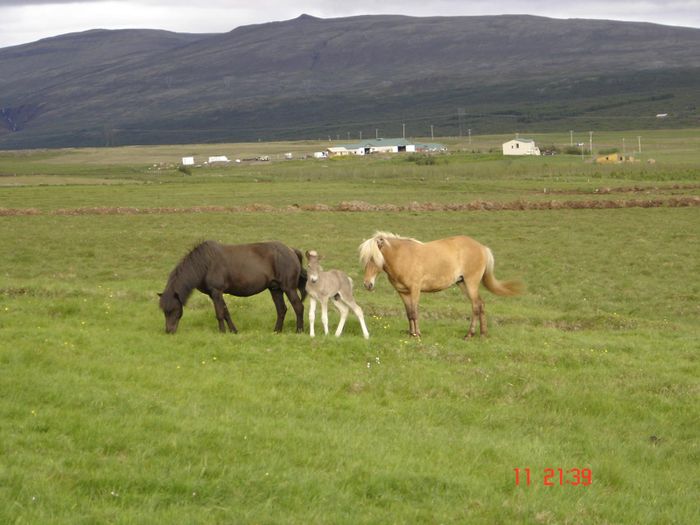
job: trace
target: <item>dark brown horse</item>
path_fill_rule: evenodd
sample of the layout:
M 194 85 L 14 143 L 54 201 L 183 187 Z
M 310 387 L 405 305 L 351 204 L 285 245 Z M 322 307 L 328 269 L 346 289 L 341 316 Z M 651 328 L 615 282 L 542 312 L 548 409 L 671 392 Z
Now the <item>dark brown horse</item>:
M 171 272 L 165 289 L 160 296 L 160 306 L 165 316 L 165 332 L 174 333 L 183 314 L 183 307 L 195 288 L 212 299 L 220 331 L 225 332 L 225 322 L 231 332 L 237 332 L 223 297 L 224 293 L 236 296 L 247 297 L 260 293 L 266 289 L 270 290 L 277 312 L 275 331 L 281 332 L 287 309 L 284 299 L 285 294 L 296 314 L 297 332 L 303 332 L 303 300 L 305 296 L 306 272 L 302 267 L 302 253 L 277 241 L 235 245 L 223 245 L 213 241 L 204 241 L 192 249 Z

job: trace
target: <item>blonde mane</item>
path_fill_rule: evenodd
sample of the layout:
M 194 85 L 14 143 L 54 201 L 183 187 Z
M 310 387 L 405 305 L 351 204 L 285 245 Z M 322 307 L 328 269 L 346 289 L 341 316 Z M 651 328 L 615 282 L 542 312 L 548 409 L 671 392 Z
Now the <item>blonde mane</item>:
M 422 244 L 421 241 L 411 238 L 400 236 L 390 232 L 376 231 L 374 235 L 359 245 L 359 254 L 360 262 L 364 268 L 371 261 L 380 268 L 383 268 L 384 264 L 384 257 L 377 243 L 377 239 L 383 239 L 387 245 L 390 245 L 390 240 L 393 239 L 414 241 Z

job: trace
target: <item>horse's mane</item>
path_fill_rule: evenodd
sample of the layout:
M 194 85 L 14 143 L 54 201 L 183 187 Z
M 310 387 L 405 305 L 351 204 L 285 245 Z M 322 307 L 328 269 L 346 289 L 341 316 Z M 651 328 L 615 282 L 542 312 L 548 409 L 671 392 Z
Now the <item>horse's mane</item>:
M 207 271 L 211 260 L 219 251 L 220 245 L 214 241 L 203 241 L 195 246 L 183 257 L 170 274 L 168 280 L 165 290 L 173 292 L 173 294 L 177 293 L 178 297 L 182 304 L 186 302 L 193 290 L 199 283 L 202 277 Z M 165 297 L 166 293 L 162 295 Z
M 387 245 L 391 245 L 391 240 L 407 240 L 423 244 L 416 239 L 397 235 L 393 233 L 380 231 L 376 231 L 374 235 L 359 245 L 359 256 L 362 266 L 366 266 L 371 261 L 376 265 L 381 268 L 384 266 L 384 257 L 377 243 L 377 239 L 383 239 Z

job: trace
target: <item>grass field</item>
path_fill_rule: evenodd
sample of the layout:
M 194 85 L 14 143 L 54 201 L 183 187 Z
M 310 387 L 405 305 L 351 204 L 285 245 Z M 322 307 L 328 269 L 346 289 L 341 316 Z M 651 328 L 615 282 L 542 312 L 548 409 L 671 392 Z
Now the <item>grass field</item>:
M 0 523 L 664 523 L 698 523 L 700 293 L 699 260 L 700 130 L 644 132 L 643 155 L 657 162 L 601 167 L 570 156 L 505 160 L 491 151 L 507 136 L 446 140 L 453 153 L 428 166 L 406 156 L 343 160 L 281 160 L 283 152 L 307 153 L 323 147 L 313 143 L 214 145 L 0 153 Z M 272 334 L 275 317 L 270 295 L 226 299 L 240 334 L 219 334 L 209 298 L 195 292 L 175 336 L 166 336 L 156 297 L 174 265 L 194 243 L 208 238 L 234 243 L 276 238 L 302 250 L 317 249 L 326 255 L 324 267 L 345 269 L 355 280 L 357 302 L 364 308 L 371 336 L 366 342 L 352 317 L 341 339 L 294 334 L 291 308 L 282 334 Z M 469 308 L 456 289 L 421 297 L 421 340 L 408 338 L 403 305 L 384 276 L 372 294 L 362 289 L 356 247 L 378 228 L 426 240 L 457 234 L 471 235 L 493 249 L 499 279 L 522 278 L 528 293 L 511 299 L 484 293 L 491 336 L 464 342 Z M 189 177 L 175 169 L 180 156 L 220 154 L 233 158 L 268 154 L 273 161 L 194 169 Z M 570 483 L 579 469 L 591 474 L 591 484 L 560 483 L 558 468 Z M 481 210 L 449 211 L 448 204 L 488 202 Z M 539 143 L 568 144 L 569 134 L 536 137 Z M 618 144 L 625 134 L 606 134 L 600 147 Z M 547 201 L 556 209 L 528 209 L 526 204 Z M 522 209 L 498 209 L 497 203 L 520 203 Z M 594 207 L 605 199 L 621 205 L 607 209 Z

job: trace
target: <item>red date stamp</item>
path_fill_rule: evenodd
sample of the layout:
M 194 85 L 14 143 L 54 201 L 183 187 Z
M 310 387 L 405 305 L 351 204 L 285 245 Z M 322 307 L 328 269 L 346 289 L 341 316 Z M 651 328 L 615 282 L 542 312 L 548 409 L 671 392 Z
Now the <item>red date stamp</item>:
M 534 483 L 539 484 L 540 482 L 545 486 L 562 486 L 566 485 L 577 486 L 590 486 L 593 482 L 593 474 L 591 469 L 587 468 L 573 468 L 569 469 L 555 468 L 545 468 L 541 474 L 537 472 L 533 473 L 529 467 L 523 468 L 514 468 L 516 486 L 530 486 Z

